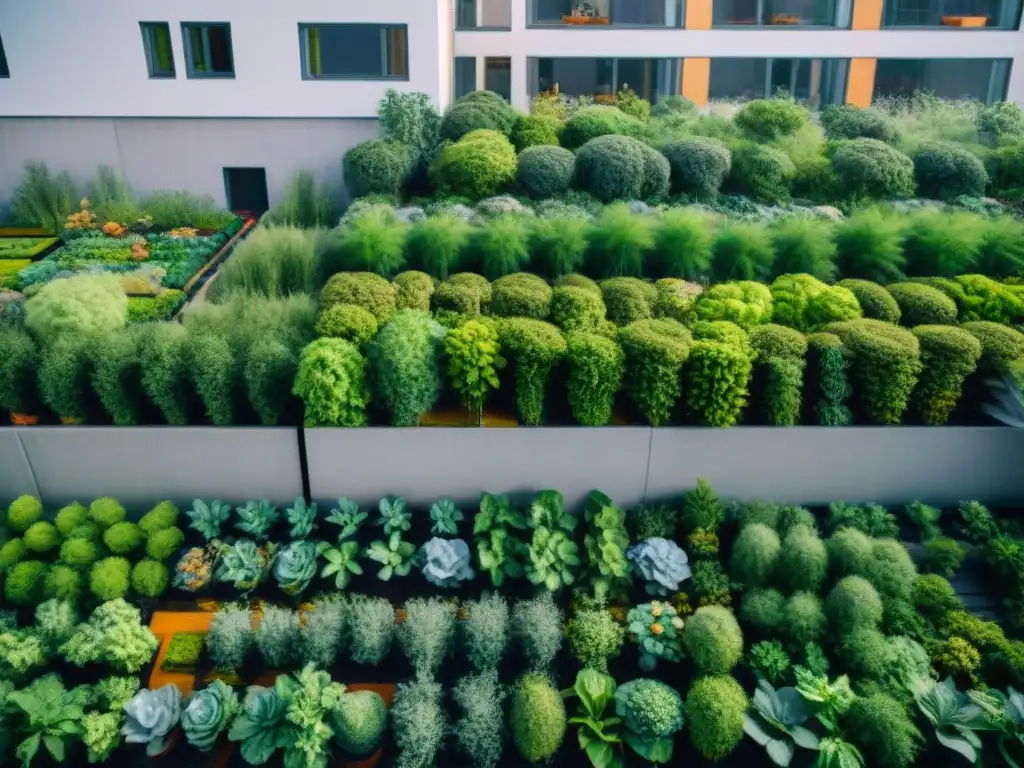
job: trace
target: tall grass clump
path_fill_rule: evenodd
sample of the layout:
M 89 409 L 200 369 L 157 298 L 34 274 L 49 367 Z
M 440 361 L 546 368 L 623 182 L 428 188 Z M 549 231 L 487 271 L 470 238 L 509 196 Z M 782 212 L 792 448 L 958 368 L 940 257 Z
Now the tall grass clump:
M 491 280 L 526 269 L 530 259 L 529 238 L 529 223 L 527 219 L 514 215 L 501 215 L 494 218 L 472 232 L 469 242 L 470 260 L 477 270 Z
M 230 211 L 219 209 L 211 195 L 197 195 L 187 191 L 161 191 L 152 194 L 140 201 L 139 208 L 152 217 L 154 229 L 160 231 L 181 227 L 195 227 L 201 229 L 220 229 L 232 221 L 235 217 Z
M 337 213 L 335 203 L 326 187 L 317 185 L 313 172 L 306 170 L 298 170 L 294 175 L 287 188 L 284 200 L 267 213 L 265 221 L 270 223 L 291 225 L 304 228 L 331 227 L 336 221 Z
M 982 103 L 963 100 L 943 100 L 925 92 L 917 92 L 909 97 L 884 97 L 875 101 L 873 106 L 891 119 L 905 151 L 911 150 L 922 143 L 933 141 L 950 141 L 975 144 L 979 142 L 977 122 Z
M 708 217 L 688 209 L 673 209 L 668 211 L 658 220 L 655 230 L 655 242 L 648 272 L 652 275 L 673 277 L 694 280 L 707 276 L 711 267 L 714 240 L 712 224 Z
M 322 244 L 318 256 L 320 273 L 323 278 L 340 271 L 369 271 L 389 278 L 403 269 L 405 262 L 405 244 L 409 226 L 388 205 L 372 205 L 361 210 L 327 235 Z
M 406 242 L 407 263 L 410 267 L 421 270 L 442 281 L 447 279 L 450 274 L 457 272 L 464 249 L 470 237 L 471 227 L 469 223 L 455 215 L 443 213 L 418 222 L 411 227 Z
M 211 288 L 211 298 L 224 297 L 235 293 L 275 298 L 300 293 L 313 293 L 317 287 L 317 264 L 314 232 L 288 225 L 279 227 L 260 227 L 236 247 L 230 258 L 224 264 Z
M 760 224 L 749 222 L 736 222 L 728 224 L 721 229 L 714 244 L 713 252 L 712 273 L 716 281 L 745 280 L 753 281 L 766 280 L 770 275 L 775 254 L 771 235 L 767 227 Z
M 857 278 L 882 283 L 894 282 L 903 279 L 906 260 L 903 253 L 904 225 L 899 217 L 876 207 L 857 212 L 838 225 L 835 231 L 835 240 L 837 249 L 836 262 L 840 275 L 845 278 Z
M 911 215 L 906 226 L 903 250 L 906 261 L 906 274 L 915 276 L 951 278 L 974 271 L 977 264 L 988 227 L 988 222 L 980 216 L 967 212 L 948 212 L 936 209 L 924 209 Z
M 1001 216 L 985 221 L 985 229 L 978 255 L 977 268 L 980 273 L 988 276 L 1003 278 L 1019 274 L 1024 270 L 1024 224 L 1011 216 Z
M 587 219 L 580 217 L 574 218 L 541 218 L 533 222 L 530 235 L 531 267 L 537 273 L 553 279 L 577 272 L 583 264 L 586 255 L 590 225 Z
M 798 216 L 790 216 L 777 219 L 770 229 L 771 238 L 775 253 L 775 257 L 772 266 L 772 276 L 777 277 L 783 274 L 809 274 L 820 280 L 827 282 L 834 278 L 836 270 L 835 261 L 837 249 L 833 237 L 834 225 L 830 222 Z
M 11 201 L 11 211 L 14 222 L 19 225 L 39 227 L 53 234 L 60 234 L 63 230 L 66 217 L 78 207 L 74 186 L 69 174 L 63 172 L 52 176 L 46 164 L 42 162 L 31 161 L 26 163 L 23 176 L 13 193 Z
M 593 275 L 607 277 L 629 276 L 636 277 L 642 276 L 645 256 L 655 245 L 653 219 L 642 215 L 634 215 L 625 203 L 609 205 L 591 227 L 588 256 L 588 272 Z

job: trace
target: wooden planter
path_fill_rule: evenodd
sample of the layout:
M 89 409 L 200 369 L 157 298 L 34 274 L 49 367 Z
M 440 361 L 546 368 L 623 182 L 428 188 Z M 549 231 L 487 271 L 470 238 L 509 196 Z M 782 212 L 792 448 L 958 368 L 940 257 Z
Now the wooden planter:
M 27 414 L 12 411 L 10 414 L 10 420 L 12 425 L 17 426 L 33 426 L 38 424 L 40 418 L 36 415 Z
M 572 25 L 609 25 L 610 21 L 609 17 L 592 17 L 580 16 L 566 15 L 561 18 L 565 24 Z
M 987 22 L 987 17 L 983 16 L 943 16 L 942 21 L 943 25 L 947 26 L 964 27 L 973 27 L 977 28 L 986 26 Z

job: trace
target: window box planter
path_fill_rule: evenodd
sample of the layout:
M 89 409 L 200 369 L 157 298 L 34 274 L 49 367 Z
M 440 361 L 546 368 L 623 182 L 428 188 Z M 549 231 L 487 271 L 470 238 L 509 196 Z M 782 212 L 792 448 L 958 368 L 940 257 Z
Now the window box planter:
M 987 23 L 987 17 L 983 16 L 943 16 L 942 21 L 943 25 L 947 26 L 964 27 L 984 27 Z
M 565 24 L 572 25 L 609 25 L 610 21 L 609 17 L 598 17 L 566 15 L 561 18 Z

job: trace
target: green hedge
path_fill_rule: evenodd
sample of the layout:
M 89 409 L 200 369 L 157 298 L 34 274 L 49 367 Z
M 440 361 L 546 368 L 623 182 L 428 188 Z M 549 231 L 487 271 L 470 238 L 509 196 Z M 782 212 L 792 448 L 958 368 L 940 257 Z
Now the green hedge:
M 445 147 L 430 166 L 430 179 L 443 194 L 465 196 L 473 199 L 481 199 L 492 195 L 514 179 L 517 168 L 516 150 L 505 136 L 495 130 L 475 130 L 467 133 L 458 141 Z
M 648 319 L 632 322 L 619 330 L 618 339 L 625 355 L 625 371 L 623 389 L 641 415 L 653 426 L 665 425 L 671 418 L 681 394 L 680 373 L 691 349 L 692 337 L 687 329 L 675 321 L 663 319 Z
M 912 330 L 919 343 L 921 360 L 923 368 L 914 391 L 915 406 L 919 417 L 923 423 L 933 425 L 945 424 L 955 409 L 960 399 L 966 378 L 975 371 L 982 352 L 981 344 L 970 332 L 960 328 L 938 325 L 919 325 Z
M 888 291 L 900 307 L 902 324 L 909 327 L 928 324 L 954 324 L 957 319 L 957 310 L 955 302 L 939 290 L 924 284 L 907 282 L 888 285 Z
M 695 137 L 665 144 L 662 150 L 671 167 L 671 188 L 674 193 L 686 194 L 702 200 L 712 200 L 717 196 L 722 185 L 729 174 L 732 163 L 731 153 L 724 143 L 716 139 L 703 137 Z
M 592 333 L 570 333 L 567 338 L 568 396 L 573 416 L 577 423 L 586 426 L 602 426 L 610 423 L 615 396 L 622 384 L 625 356 L 622 348 L 614 339 Z
M 565 338 L 555 326 L 539 320 L 523 318 L 509 318 L 501 321 L 499 328 L 499 338 L 502 348 L 514 366 L 517 411 L 522 422 L 529 425 L 539 425 L 544 423 L 545 396 L 552 368 L 565 357 L 567 350 Z

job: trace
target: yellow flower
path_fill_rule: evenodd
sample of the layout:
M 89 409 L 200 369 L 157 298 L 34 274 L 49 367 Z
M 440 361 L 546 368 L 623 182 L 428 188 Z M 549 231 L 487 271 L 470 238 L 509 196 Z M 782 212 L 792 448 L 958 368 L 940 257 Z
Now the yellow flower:
M 651 612 L 652 616 L 657 617 L 661 616 L 662 612 L 662 607 L 659 601 L 653 601 L 651 604 Z
M 664 631 L 664 627 L 659 623 L 655 623 L 650 626 L 650 630 L 653 635 L 661 635 Z

